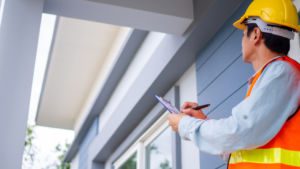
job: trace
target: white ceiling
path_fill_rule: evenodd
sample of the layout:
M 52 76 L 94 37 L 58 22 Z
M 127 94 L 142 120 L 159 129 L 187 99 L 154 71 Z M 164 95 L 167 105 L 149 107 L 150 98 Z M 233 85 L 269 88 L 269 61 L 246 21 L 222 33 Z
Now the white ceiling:
M 125 28 L 99 23 L 86 21 L 75 19 L 60 17 L 58 23 L 56 33 L 54 36 L 53 48 L 50 54 L 50 59 L 48 69 L 45 78 L 44 85 L 37 114 L 37 124 L 45 126 L 69 129 L 73 129 L 76 121 L 78 117 L 82 112 L 90 94 L 93 90 L 94 84 L 103 70 L 107 63 L 107 62 L 113 60 L 108 57 L 114 57 L 109 53 L 117 53 L 112 50 L 119 50 L 114 47 L 114 43 L 118 41 L 118 37 Z

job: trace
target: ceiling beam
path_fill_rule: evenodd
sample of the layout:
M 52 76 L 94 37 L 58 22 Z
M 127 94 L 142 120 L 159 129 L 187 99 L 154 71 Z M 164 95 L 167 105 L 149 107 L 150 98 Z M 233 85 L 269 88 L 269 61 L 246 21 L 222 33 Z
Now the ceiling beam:
M 84 0 L 45 0 L 44 12 L 61 16 L 74 18 L 122 26 L 130 27 L 143 30 L 161 32 L 178 35 L 183 35 L 193 21 L 193 0 L 163 0 L 165 1 L 157 0 L 151 1 L 129 0 L 115 1 L 105 0 L 96 0 L 92 1 Z

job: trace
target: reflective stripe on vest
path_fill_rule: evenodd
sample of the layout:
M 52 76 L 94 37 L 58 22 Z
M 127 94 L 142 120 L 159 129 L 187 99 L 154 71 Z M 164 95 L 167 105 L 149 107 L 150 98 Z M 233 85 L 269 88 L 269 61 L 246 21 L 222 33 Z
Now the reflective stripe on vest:
M 244 150 L 239 151 L 237 152 L 231 157 L 230 162 L 232 164 L 243 162 L 262 163 L 266 164 L 279 163 L 294 166 L 300 167 L 300 153 L 299 151 L 295 151 L 287 150 L 280 148 L 272 148 L 268 149 L 255 149 L 250 151 Z M 260 158 L 263 157 L 265 158 Z
M 286 121 L 282 128 L 276 136 L 269 142 L 265 145 L 256 149 L 250 150 L 242 150 L 232 153 L 229 162 L 229 169 L 249 169 L 253 168 L 258 169 L 300 169 L 300 109 L 298 109 L 292 118 Z M 300 72 L 300 64 L 292 59 L 286 56 L 284 56 L 273 60 L 267 64 L 255 75 L 247 92 L 246 97 L 249 97 L 256 82 L 259 78 L 266 67 L 271 63 L 275 61 L 280 60 L 288 62 L 299 74 Z

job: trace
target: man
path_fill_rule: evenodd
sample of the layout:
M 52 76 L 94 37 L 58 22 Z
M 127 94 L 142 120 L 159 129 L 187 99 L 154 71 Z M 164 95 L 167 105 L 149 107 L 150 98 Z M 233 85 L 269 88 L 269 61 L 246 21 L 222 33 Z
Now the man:
M 289 169 L 300 168 L 300 112 L 299 108 L 300 102 L 300 64 L 287 56 L 290 46 L 290 41 L 294 36 L 294 32 L 299 32 L 298 18 L 297 11 L 291 0 L 254 0 L 250 5 L 244 15 L 237 21 L 233 25 L 237 28 L 243 30 L 242 46 L 243 58 L 244 61 L 251 64 L 256 72 L 253 77 L 249 80 L 249 87 L 245 99 L 232 109 L 232 115 L 227 118 L 216 120 L 207 118 L 201 110 L 197 111 L 192 109 L 198 103 L 188 102 L 183 104 L 180 114 L 170 114 L 168 118 L 170 125 L 174 131 L 179 132 L 180 136 L 184 139 L 190 140 L 198 146 L 201 151 L 207 152 L 213 154 L 218 154 L 231 153 L 229 164 L 229 169 L 247 169 L 251 168 L 262 169 Z

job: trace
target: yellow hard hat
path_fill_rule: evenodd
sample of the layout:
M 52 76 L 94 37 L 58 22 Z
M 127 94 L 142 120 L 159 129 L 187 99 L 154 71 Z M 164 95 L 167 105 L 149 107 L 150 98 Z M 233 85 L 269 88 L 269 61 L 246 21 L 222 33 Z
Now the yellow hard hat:
M 292 1 L 293 0 L 253 0 L 253 2 L 251 3 L 243 16 L 233 24 L 236 28 L 241 29 L 245 29 L 245 24 L 242 23 L 247 19 L 251 17 L 258 17 L 268 24 L 272 24 L 276 25 L 283 26 L 290 28 L 297 32 L 299 32 L 300 31 L 300 27 L 298 24 L 299 20 L 298 17 L 297 10 Z

